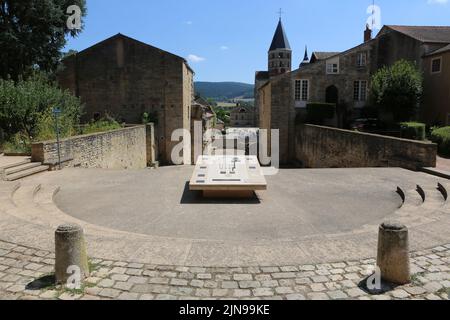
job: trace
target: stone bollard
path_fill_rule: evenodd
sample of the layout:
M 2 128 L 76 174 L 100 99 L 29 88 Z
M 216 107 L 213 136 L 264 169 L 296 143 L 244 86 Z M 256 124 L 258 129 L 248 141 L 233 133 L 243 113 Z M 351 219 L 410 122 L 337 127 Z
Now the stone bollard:
M 55 233 L 55 275 L 57 284 L 66 284 L 70 277 L 74 275 L 73 272 L 80 271 L 80 282 L 82 282 L 85 278 L 89 276 L 89 268 L 83 230 L 79 225 L 67 224 L 58 227 Z
M 379 231 L 378 253 L 377 264 L 381 272 L 381 278 L 386 281 L 399 285 L 404 285 L 411 282 L 409 252 L 409 239 L 408 230 L 406 226 L 396 223 L 392 223 L 388 222 L 381 225 Z

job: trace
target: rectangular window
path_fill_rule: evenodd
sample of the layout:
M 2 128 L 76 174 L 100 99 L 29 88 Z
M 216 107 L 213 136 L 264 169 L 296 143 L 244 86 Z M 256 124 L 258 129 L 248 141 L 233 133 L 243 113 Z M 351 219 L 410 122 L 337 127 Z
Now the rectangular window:
M 362 67 L 366 66 L 367 62 L 367 57 L 366 53 L 358 53 L 357 58 L 357 67 Z
M 298 101 L 308 101 L 309 97 L 309 80 L 295 80 L 295 100 Z
M 440 56 L 439 58 L 433 59 L 431 63 L 431 73 L 440 73 L 441 71 L 442 59 Z
M 339 67 L 337 63 L 330 63 L 328 64 L 327 65 L 327 74 L 337 74 L 339 71 Z
M 367 81 L 362 80 L 360 81 L 355 81 L 354 84 L 354 101 L 366 101 L 367 99 Z

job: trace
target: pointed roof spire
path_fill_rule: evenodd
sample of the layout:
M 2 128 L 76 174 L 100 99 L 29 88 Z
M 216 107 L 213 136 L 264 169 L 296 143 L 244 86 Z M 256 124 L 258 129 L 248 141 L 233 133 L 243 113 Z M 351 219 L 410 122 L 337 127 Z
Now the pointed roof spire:
M 286 49 L 291 50 L 290 45 L 287 37 L 280 17 L 280 19 L 276 30 L 273 38 L 271 46 L 269 51 L 272 51 L 278 49 Z
M 305 53 L 303 62 L 308 62 L 309 60 L 309 58 L 307 46 L 305 46 Z

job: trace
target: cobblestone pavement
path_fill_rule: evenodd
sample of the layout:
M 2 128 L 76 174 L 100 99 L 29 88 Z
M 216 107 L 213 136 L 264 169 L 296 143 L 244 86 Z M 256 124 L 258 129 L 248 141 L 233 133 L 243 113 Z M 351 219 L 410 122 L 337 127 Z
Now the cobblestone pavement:
M 409 285 L 395 288 L 383 295 L 370 295 L 358 287 L 359 283 L 368 276 L 368 271 L 376 263 L 373 259 L 326 264 L 273 267 L 215 268 L 160 266 L 94 259 L 90 260 L 92 272 L 83 288 L 77 292 L 52 286 L 50 282 L 54 263 L 54 253 L 33 249 L 0 241 L 0 299 L 5 300 L 57 299 L 64 300 L 92 300 L 96 299 L 149 300 L 199 299 L 203 300 L 220 299 L 316 300 L 327 299 L 382 300 L 409 299 L 448 300 L 450 289 L 450 244 L 412 254 L 411 265 L 413 273 L 413 282 Z

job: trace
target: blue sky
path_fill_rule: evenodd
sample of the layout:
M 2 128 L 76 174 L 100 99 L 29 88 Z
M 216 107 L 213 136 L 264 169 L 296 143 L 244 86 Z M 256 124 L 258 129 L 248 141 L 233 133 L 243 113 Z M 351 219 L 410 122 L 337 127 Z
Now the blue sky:
M 362 42 L 364 27 L 368 17 L 366 10 L 373 0 L 180 0 L 167 0 L 163 1 L 149 0 L 88 0 L 88 14 L 84 31 L 78 38 L 69 40 L 66 49 L 82 50 L 119 32 L 189 59 L 191 65 L 196 73 L 195 81 L 235 81 L 253 83 L 255 70 L 267 70 L 267 54 L 278 20 L 278 11 L 282 7 L 284 24 L 294 55 L 294 66 L 298 65 L 303 58 L 305 44 L 310 51 L 341 51 L 352 47 Z M 450 25 L 450 0 L 376 0 L 381 9 L 382 24 L 417 25 Z

